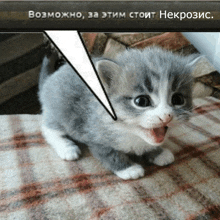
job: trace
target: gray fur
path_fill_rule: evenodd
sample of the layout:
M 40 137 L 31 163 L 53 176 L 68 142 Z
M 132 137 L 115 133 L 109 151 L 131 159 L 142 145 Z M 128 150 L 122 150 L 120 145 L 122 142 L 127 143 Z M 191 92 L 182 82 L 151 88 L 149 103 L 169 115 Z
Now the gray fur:
M 141 117 L 149 111 L 153 111 L 154 105 L 146 108 L 137 108 L 131 103 L 135 97 L 142 94 L 157 95 L 165 80 L 169 80 L 168 88 L 169 94 L 176 92 L 181 92 L 185 98 L 185 104 L 180 108 L 174 108 L 170 103 L 170 95 L 166 97 L 167 102 L 172 110 L 174 115 L 179 119 L 184 120 L 188 118 L 192 107 L 192 78 L 191 74 L 193 66 L 191 64 L 196 59 L 195 56 L 183 57 L 154 47 L 143 50 L 130 49 L 121 54 L 113 61 L 102 58 L 94 62 L 110 100 L 116 113 L 118 120 L 114 121 L 73 70 L 67 63 L 62 66 L 52 74 L 50 66 L 54 64 L 54 60 L 44 59 L 41 72 L 39 98 L 42 105 L 43 119 L 44 126 L 57 131 L 62 131 L 63 137 L 67 136 L 74 140 L 87 144 L 94 156 L 101 160 L 104 165 L 113 172 L 123 170 L 133 165 L 133 163 L 125 153 L 136 153 L 135 147 L 130 146 L 126 149 L 125 143 L 129 143 L 130 138 L 145 146 L 143 154 L 156 148 L 143 140 L 134 133 L 132 129 L 137 123 L 136 118 Z M 139 154 L 142 154 L 141 148 Z

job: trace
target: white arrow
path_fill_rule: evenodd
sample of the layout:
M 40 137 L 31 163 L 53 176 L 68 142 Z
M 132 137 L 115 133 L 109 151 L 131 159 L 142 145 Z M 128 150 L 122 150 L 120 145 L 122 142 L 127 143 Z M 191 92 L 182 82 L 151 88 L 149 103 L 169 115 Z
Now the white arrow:
M 118 119 L 117 118 L 111 105 L 105 92 L 104 91 L 103 87 L 100 82 L 98 76 L 89 56 L 80 37 L 78 32 L 76 31 L 64 31 L 58 30 L 60 31 L 45 31 L 45 32 L 50 39 L 64 56 L 67 60 L 77 72 L 87 85 L 93 93 L 105 108 L 110 115 L 111 115 L 114 120 Z

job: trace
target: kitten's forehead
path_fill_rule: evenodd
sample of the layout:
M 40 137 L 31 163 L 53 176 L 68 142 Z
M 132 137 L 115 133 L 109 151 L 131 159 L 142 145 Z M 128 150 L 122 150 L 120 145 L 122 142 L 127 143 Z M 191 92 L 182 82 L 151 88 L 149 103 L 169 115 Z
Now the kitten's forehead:
M 144 85 L 150 93 L 154 91 L 156 89 L 153 87 L 153 83 L 152 80 L 149 76 L 145 76 L 144 83 Z
M 121 62 L 124 63 L 127 78 L 130 78 L 130 83 L 131 89 L 137 89 L 141 92 L 153 93 L 151 92 L 158 93 L 158 89 L 163 89 L 164 86 L 169 87 L 173 91 L 177 90 L 180 85 L 185 81 L 189 80 L 190 76 L 187 72 L 186 66 L 182 59 L 178 56 L 172 54 L 172 53 L 159 50 L 155 50 L 153 54 L 153 50 L 145 51 L 135 51 L 127 52 L 126 56 L 121 58 Z

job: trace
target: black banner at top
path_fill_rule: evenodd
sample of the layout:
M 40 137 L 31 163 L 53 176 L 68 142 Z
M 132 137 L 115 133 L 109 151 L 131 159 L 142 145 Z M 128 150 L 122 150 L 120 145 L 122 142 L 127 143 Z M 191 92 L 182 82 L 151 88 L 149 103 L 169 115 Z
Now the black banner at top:
M 149 2 L 145 1 L 135 2 L 126 1 L 116 2 L 112 1 L 108 2 L 89 1 L 83 2 L 74 1 L 68 2 L 56 2 L 0 2 L 0 29 L 4 31 L 38 31 L 48 29 L 53 30 L 57 29 L 58 30 L 67 29 L 83 31 L 154 31 L 220 31 L 220 2 Z

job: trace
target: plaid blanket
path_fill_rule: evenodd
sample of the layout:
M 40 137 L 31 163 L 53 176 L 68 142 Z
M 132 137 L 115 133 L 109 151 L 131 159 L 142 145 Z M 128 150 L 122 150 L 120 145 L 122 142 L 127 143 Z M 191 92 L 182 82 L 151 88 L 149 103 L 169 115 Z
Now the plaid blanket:
M 104 168 L 89 152 L 86 146 L 82 146 L 83 156 L 80 160 L 68 162 L 60 159 L 56 154 L 45 142 L 40 131 L 41 115 L 4 115 L 0 116 L 0 215 L 0 219 L 30 220 L 35 219 L 59 219 L 66 220 L 109 219 L 132 220 L 145 219 L 149 220 L 166 219 L 182 220 L 205 219 L 220 219 L 220 151 L 219 147 L 220 141 L 220 101 L 213 98 L 195 99 L 195 113 L 190 121 L 174 130 L 165 146 L 174 152 L 176 159 L 174 164 L 164 167 L 152 165 L 145 166 L 146 177 L 136 180 L 123 181 Z

